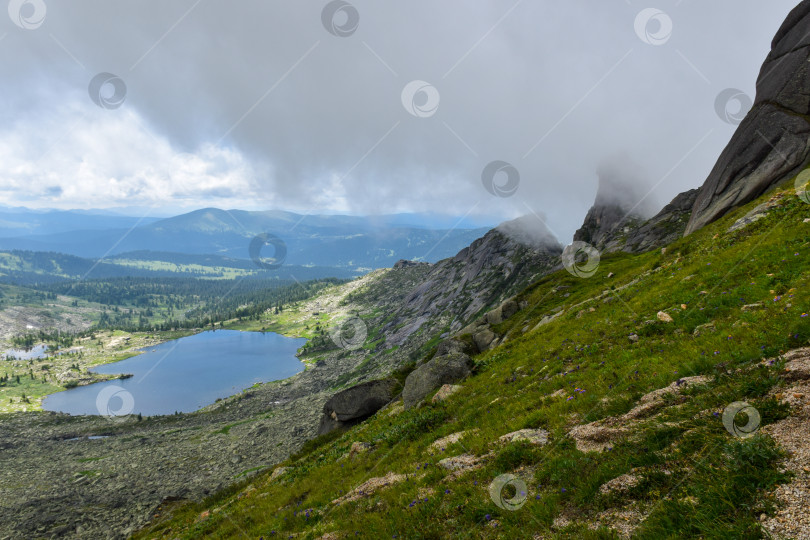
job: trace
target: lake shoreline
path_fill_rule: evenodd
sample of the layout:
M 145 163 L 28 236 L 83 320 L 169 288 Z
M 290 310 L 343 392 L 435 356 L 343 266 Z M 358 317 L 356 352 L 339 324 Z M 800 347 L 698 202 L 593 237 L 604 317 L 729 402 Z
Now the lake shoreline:
M 28 385 L 18 393 L 4 394 L 0 385 L 0 413 L 43 411 L 41 402 L 49 396 L 69 389 L 107 382 L 117 379 L 117 375 L 109 376 L 91 370 L 104 366 L 114 365 L 120 362 L 143 354 L 150 348 L 159 346 L 174 340 L 192 336 L 211 330 L 207 327 L 158 332 L 131 332 L 107 330 L 99 330 L 96 334 L 99 341 L 105 342 L 102 347 L 87 344 L 92 340 L 85 338 L 68 348 L 54 349 L 52 354 L 34 364 L 31 368 L 37 373 L 44 364 L 50 366 L 49 372 L 55 374 L 49 384 L 32 387 Z M 231 327 L 217 327 L 214 331 L 272 332 L 294 339 L 311 339 L 302 328 L 277 323 L 271 324 L 272 328 L 261 329 L 233 321 L 226 321 Z M 23 363 L 28 361 L 21 361 L 11 365 L 0 362 L 0 374 L 13 372 L 14 368 L 23 369 Z M 295 355 L 304 365 L 309 370 L 312 366 L 300 349 Z M 8 340 L 0 341 L 3 350 L 15 348 Z M 77 372 L 69 370 L 69 364 L 78 363 L 81 369 Z M 29 402 L 23 403 L 19 394 L 24 393 Z M 128 338 L 136 342 L 129 346 L 127 340 L 120 338 Z M 81 351 L 85 358 L 77 358 L 76 354 Z M 67 354 L 59 355 L 70 350 L 73 355 Z M 9 403 L 8 397 L 12 397 L 13 403 Z
M 99 414 L 156 416 L 179 412 L 191 413 L 253 386 L 286 379 L 306 369 L 306 365 L 297 355 L 306 342 L 306 338 L 290 338 L 274 332 L 250 332 L 228 329 L 203 331 L 141 348 L 140 353 L 118 362 L 102 364 L 90 368 L 88 372 L 109 380 L 53 393 L 43 398 L 42 410 L 67 413 L 74 416 Z
M 113 537 L 125 538 L 159 514 L 166 501 L 179 499 L 198 500 L 243 479 L 248 479 L 288 457 L 316 434 L 323 406 L 341 375 L 352 372 L 362 363 L 364 356 L 344 356 L 337 351 L 321 357 L 325 363 L 302 371 L 286 379 L 258 385 L 191 413 L 146 417 L 139 421 L 133 417 L 109 419 L 101 416 L 78 416 L 42 411 L 0 415 L 0 450 L 8 464 L 0 470 L 0 485 L 4 486 L 4 496 L 0 502 L 0 536 L 21 537 L 64 535 L 81 538 Z M 87 436 L 108 436 L 103 439 L 88 439 Z

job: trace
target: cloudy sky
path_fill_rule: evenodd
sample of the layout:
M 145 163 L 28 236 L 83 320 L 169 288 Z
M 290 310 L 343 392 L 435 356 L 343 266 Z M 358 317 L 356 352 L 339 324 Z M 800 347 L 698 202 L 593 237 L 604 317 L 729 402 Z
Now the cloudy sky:
M 716 97 L 731 87 L 753 97 L 756 77 L 777 29 L 796 2 L 784 0 L 565 0 L 408 0 L 358 0 L 331 2 L 324 0 L 115 0 L 12 0 L 0 24 L 0 90 L 0 204 L 45 208 L 150 208 L 157 215 L 203 207 L 287 210 L 312 213 L 355 213 L 433 212 L 501 219 L 537 213 L 562 240 L 570 239 L 596 195 L 598 169 L 624 166 L 644 178 L 646 199 L 657 209 L 682 190 L 700 186 L 735 129 L 734 116 L 745 96 L 717 114 Z

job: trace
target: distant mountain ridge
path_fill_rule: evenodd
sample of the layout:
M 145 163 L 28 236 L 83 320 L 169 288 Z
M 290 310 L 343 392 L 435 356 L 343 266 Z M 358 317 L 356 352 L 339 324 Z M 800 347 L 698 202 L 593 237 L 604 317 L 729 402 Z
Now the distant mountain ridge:
M 338 215 L 304 215 L 281 211 L 251 211 L 207 208 L 164 219 L 145 219 L 138 224 L 137 219 L 114 216 L 83 215 L 77 212 L 23 213 L 12 222 L 13 213 L 0 214 L 0 250 L 20 250 L 64 253 L 86 258 L 111 257 L 127 252 L 144 251 L 223 256 L 243 260 L 249 260 L 248 246 L 257 234 L 269 233 L 281 239 L 288 246 L 285 264 L 307 266 L 323 266 L 370 270 L 390 266 L 400 259 L 412 259 L 433 262 L 452 256 L 488 231 L 490 227 L 474 228 L 431 228 L 430 225 L 453 219 L 419 214 L 362 217 Z M 84 225 L 81 229 L 72 229 L 70 225 Z M 61 228 L 54 224 L 59 219 L 63 219 Z M 43 222 L 41 215 L 52 216 Z
M 119 278 L 193 278 L 216 279 L 241 278 L 273 279 L 294 282 L 334 277 L 344 279 L 356 278 L 359 273 L 348 268 L 286 265 L 274 270 L 266 270 L 258 267 L 251 261 L 233 259 L 214 255 L 198 255 L 152 252 L 132 252 L 106 259 L 84 258 L 62 253 L 21 251 L 0 252 L 0 283 L 9 283 L 26 286 L 67 281 Z
M 63 211 L 58 210 L 40 211 L 21 208 L 0 207 L 0 237 L 10 237 L 30 235 L 50 234 L 74 230 L 96 230 L 128 228 L 138 225 L 146 225 L 161 219 L 156 217 L 135 217 L 73 210 Z

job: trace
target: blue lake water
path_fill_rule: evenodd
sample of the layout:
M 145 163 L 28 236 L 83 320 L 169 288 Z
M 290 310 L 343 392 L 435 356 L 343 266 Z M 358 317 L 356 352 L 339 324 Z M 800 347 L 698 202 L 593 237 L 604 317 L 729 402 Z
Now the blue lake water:
M 64 391 L 46 397 L 43 401 L 43 409 L 77 415 L 103 415 L 113 417 L 127 414 L 160 415 L 195 411 L 222 398 L 236 394 L 256 383 L 285 379 L 303 370 L 304 366 L 295 356 L 295 352 L 307 341 L 302 338 L 289 338 L 275 333 L 244 332 L 227 330 L 204 332 L 151 347 L 140 355 L 115 363 L 94 367 L 92 371 L 109 374 L 132 374 L 132 378 L 103 382 Z

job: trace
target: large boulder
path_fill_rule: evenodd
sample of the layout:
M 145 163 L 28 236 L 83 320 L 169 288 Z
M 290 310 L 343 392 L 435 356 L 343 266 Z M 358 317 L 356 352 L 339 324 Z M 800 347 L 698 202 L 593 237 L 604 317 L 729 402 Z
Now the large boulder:
M 501 305 L 485 314 L 484 318 L 487 323 L 494 325 L 499 324 L 519 311 L 518 303 L 511 299 L 502 303 Z
M 403 400 L 406 410 L 422 401 L 428 394 L 446 384 L 453 384 L 469 376 L 473 363 L 469 356 L 461 352 L 451 352 L 445 355 L 435 357 L 412 372 L 406 379 L 403 391 Z
M 464 353 L 469 355 L 477 353 L 472 344 L 456 338 L 449 338 L 440 342 L 437 348 L 437 352 L 435 353 L 434 357 L 444 356 L 453 353 Z
M 758 77 L 756 97 L 752 108 L 740 125 L 699 192 L 685 234 L 690 233 L 721 217 L 730 210 L 757 198 L 771 188 L 793 177 L 810 164 L 810 47 L 810 0 L 803 0 L 789 15 L 772 42 L 772 50 L 766 59 Z
M 498 336 L 492 331 L 488 325 L 486 325 L 477 330 L 473 335 L 473 340 L 479 352 L 487 351 Z
M 339 428 L 354 425 L 368 418 L 393 400 L 400 384 L 394 379 L 384 379 L 366 382 L 342 391 L 336 394 L 325 403 L 323 410 L 323 414 L 318 432 L 324 434 Z

